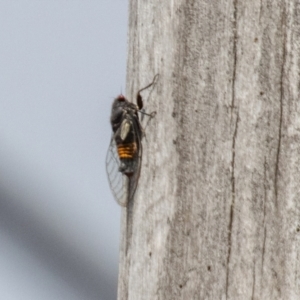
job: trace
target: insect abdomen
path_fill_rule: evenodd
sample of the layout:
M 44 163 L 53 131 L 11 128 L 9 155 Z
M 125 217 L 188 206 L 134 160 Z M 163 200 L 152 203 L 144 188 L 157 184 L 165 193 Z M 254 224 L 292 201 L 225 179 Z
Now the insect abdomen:
M 133 143 L 121 144 L 117 145 L 119 158 L 122 159 L 133 159 L 135 156 L 137 152 L 137 145 L 134 141 Z

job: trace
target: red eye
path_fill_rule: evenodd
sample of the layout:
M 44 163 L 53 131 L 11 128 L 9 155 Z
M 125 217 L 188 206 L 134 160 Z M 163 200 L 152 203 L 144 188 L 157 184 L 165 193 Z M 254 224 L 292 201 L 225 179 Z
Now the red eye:
M 125 99 L 124 95 L 120 94 L 116 99 L 120 101 L 125 101 Z

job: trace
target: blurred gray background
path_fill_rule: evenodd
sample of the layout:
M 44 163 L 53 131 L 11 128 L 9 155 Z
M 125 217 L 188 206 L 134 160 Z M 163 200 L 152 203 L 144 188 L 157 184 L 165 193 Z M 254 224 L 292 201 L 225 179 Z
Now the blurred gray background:
M 105 170 L 105 157 L 111 133 L 109 118 L 112 99 L 125 89 L 126 58 L 127 0 L 0 0 L 0 218 L 0 300 L 49 300 L 88 299 L 107 300 L 116 299 L 120 221 L 120 208 L 113 199 L 107 181 Z

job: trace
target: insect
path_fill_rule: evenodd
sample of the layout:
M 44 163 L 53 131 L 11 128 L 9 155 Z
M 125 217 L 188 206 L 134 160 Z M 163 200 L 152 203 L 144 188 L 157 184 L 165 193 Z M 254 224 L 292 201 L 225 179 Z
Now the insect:
M 141 170 L 142 152 L 142 144 L 141 142 L 144 135 L 144 130 L 140 122 L 138 112 L 139 112 L 151 118 L 157 113 L 155 112 L 148 114 L 143 111 L 143 100 L 141 94 L 142 91 L 152 86 L 157 80 L 158 74 L 156 74 L 151 83 L 137 92 L 136 101 L 137 105 L 129 101 L 121 94 L 113 101 L 110 121 L 113 131 L 106 158 L 106 168 L 108 180 L 114 197 L 119 205 L 126 207 L 128 202 L 132 199 L 136 190 Z

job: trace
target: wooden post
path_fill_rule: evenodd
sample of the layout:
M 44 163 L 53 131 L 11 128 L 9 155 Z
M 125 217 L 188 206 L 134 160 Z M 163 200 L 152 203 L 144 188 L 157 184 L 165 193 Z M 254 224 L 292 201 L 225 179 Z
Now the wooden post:
M 151 81 L 156 72 L 160 74 L 159 81 L 151 94 L 145 94 L 145 108 L 149 111 L 157 110 L 157 114 L 147 127 L 140 182 L 134 199 L 131 246 L 125 253 L 126 230 L 125 209 L 123 219 L 118 300 L 235 299 L 300 299 L 300 94 L 300 2 L 296 0 L 213 1 L 209 0 L 194 1 L 178 0 L 163 1 L 155 0 L 131 0 L 129 8 L 129 31 L 127 85 L 127 95 L 133 99 L 137 90 Z

